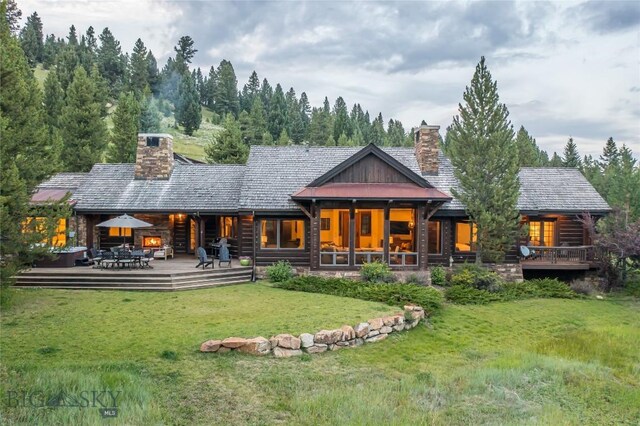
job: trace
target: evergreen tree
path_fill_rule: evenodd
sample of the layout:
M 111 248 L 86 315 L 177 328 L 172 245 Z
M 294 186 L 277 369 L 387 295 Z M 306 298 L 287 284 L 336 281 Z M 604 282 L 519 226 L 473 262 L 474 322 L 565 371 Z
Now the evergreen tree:
M 387 142 L 388 146 L 392 146 L 397 147 L 405 146 L 407 140 L 405 132 L 401 122 L 397 120 L 390 119 L 389 121 L 387 133 Z
M 59 51 L 60 50 L 54 34 L 50 34 L 50 35 L 46 37 L 43 48 L 43 56 L 42 61 L 44 69 L 48 69 L 54 64 Z
M 100 75 L 97 65 L 94 64 L 91 69 L 89 78 L 90 78 L 94 86 L 95 90 L 95 100 L 99 106 L 100 110 L 100 116 L 103 118 L 107 117 L 108 113 L 107 105 L 109 98 L 109 89 L 107 81 Z
M 97 52 L 97 56 L 96 60 L 100 74 L 107 81 L 111 96 L 117 96 L 122 89 L 125 78 L 126 63 L 123 58 L 120 43 L 115 38 L 107 26 L 99 36 L 100 46 Z
M 60 125 L 59 120 L 61 112 L 64 106 L 64 92 L 58 79 L 56 70 L 51 70 L 46 77 L 44 84 L 44 98 L 43 102 L 46 115 L 46 121 L 50 130 L 59 129 Z
M 561 164 L 565 167 L 578 168 L 581 166 L 581 159 L 578 153 L 576 144 L 574 142 L 572 137 L 570 137 L 564 149 L 564 156 Z
M 189 36 L 182 36 L 179 40 L 177 45 L 174 49 L 176 53 L 175 64 L 175 71 L 182 75 L 189 72 L 189 65 L 198 50 L 193 48 L 194 44 L 193 39 Z
M 77 46 L 70 43 L 61 47 L 60 51 L 55 60 L 56 69 L 61 86 L 66 91 L 73 79 L 75 70 L 80 64 Z M 75 34 L 75 29 L 69 33 L 71 34 Z
M 283 129 L 286 129 L 287 117 L 287 109 L 286 102 L 283 91 L 280 85 L 278 83 L 271 99 L 267 123 L 267 127 L 275 141 L 280 137 Z
M 22 11 L 19 9 L 15 0 L 6 0 L 5 5 L 5 11 L 4 15 L 10 31 L 12 34 L 17 35 L 20 29 L 20 22 L 22 15 Z
M 28 61 L 30 66 L 34 67 L 37 63 L 42 61 L 44 51 L 43 26 L 41 20 L 36 11 L 28 17 L 25 27 L 21 31 L 20 36 L 22 48 Z
M 322 108 L 313 108 L 310 121 L 307 138 L 311 144 L 320 146 L 325 144 L 328 138 L 332 136 L 332 128 L 330 128 L 327 122 L 328 117 L 326 117 Z
M 265 78 L 262 83 L 261 87 L 260 92 L 261 99 L 265 113 L 265 116 L 268 117 L 269 115 L 271 100 L 273 96 L 273 89 L 266 78 Z
M 67 45 L 71 46 L 76 47 L 78 46 L 78 42 L 77 33 L 76 29 L 74 25 L 71 25 L 67 38 Z
M 177 122 L 184 127 L 185 133 L 190 136 L 193 135 L 193 132 L 199 129 L 202 120 L 200 103 L 199 102 L 199 94 L 196 89 L 195 85 L 190 75 L 188 73 L 183 76 L 179 89 L 179 100 L 176 106 L 175 113 L 175 117 Z
M 311 111 L 311 107 L 306 93 L 302 91 L 299 102 L 300 118 L 301 118 L 305 136 L 307 135 L 308 129 L 310 123 Z
M 212 140 L 205 148 L 206 159 L 211 163 L 230 164 L 245 164 L 248 156 L 249 150 L 248 146 L 242 142 L 242 136 L 240 128 L 237 122 L 230 113 L 225 118 L 222 131 L 214 135 Z
M 119 96 L 117 108 L 113 116 L 113 131 L 107 151 L 107 160 L 112 163 L 134 163 L 136 157 L 137 139 L 137 135 L 139 131 L 140 111 L 140 106 L 133 92 L 123 93 Z
M 97 40 L 93 26 L 89 26 L 86 32 L 86 45 L 89 52 L 90 52 L 94 55 L 97 53 L 98 49 L 98 45 Z
M 338 139 L 336 143 L 336 146 L 350 146 L 350 140 L 346 135 L 345 133 L 342 133 Z
M 537 167 L 543 165 L 540 156 L 540 151 L 537 146 L 534 138 L 530 136 L 524 126 L 521 126 L 516 136 L 516 143 L 518 154 L 519 167 Z
M 60 119 L 61 131 L 64 143 L 61 158 L 66 171 L 75 172 L 88 172 L 94 164 L 101 161 L 107 142 L 107 132 L 106 125 L 102 117 L 102 107 L 96 99 L 96 88 L 94 82 L 89 77 L 83 67 L 77 66 L 73 81 L 69 86 L 66 95 L 66 101 Z
M 384 127 L 384 123 L 383 118 L 381 113 L 380 113 L 373 121 L 370 127 L 369 138 L 368 140 L 365 139 L 366 143 L 373 143 L 379 146 L 385 146 L 387 137 Z
M 156 102 L 149 92 L 145 92 L 141 106 L 140 119 L 139 127 L 141 132 L 146 133 L 157 133 L 161 131 L 161 115 L 156 104 Z
M 238 120 L 238 124 L 240 128 L 241 132 L 241 140 L 247 145 L 251 145 L 254 138 L 254 130 L 252 126 L 250 114 L 246 111 L 243 110 L 239 115 Z
M 603 149 L 603 153 L 600 157 L 599 165 L 602 171 L 606 170 L 610 165 L 618 162 L 620 155 L 617 148 L 616 143 L 611 136 L 607 141 L 605 146 Z
M 555 151 L 550 161 L 549 162 L 549 166 L 554 167 L 563 167 L 563 162 L 562 157 L 560 157 Z
M 285 128 L 283 128 L 279 137 L 277 141 L 277 145 L 282 146 L 286 146 L 291 144 L 291 141 L 289 137 Z
M 242 110 L 250 111 L 256 97 L 258 97 L 260 93 L 260 81 L 257 74 L 255 70 L 254 70 L 249 78 L 248 82 L 244 86 L 242 90 L 242 94 L 241 99 L 240 106 Z
M 350 145 L 353 146 L 362 146 L 366 145 L 363 134 L 362 133 L 360 129 L 361 128 L 356 128 L 350 141 Z
M 152 52 L 149 49 L 147 56 L 147 60 L 146 60 L 148 67 L 147 78 L 148 84 L 151 90 L 154 95 L 160 95 L 160 77 L 157 62 Z
M 334 115 L 333 130 L 333 138 L 337 145 L 338 141 L 343 132 L 348 139 L 352 135 L 352 131 L 346 103 L 342 97 L 338 97 L 334 105 L 333 111 Z
M 264 144 L 263 136 L 266 131 L 267 133 L 267 124 L 261 99 L 259 96 L 256 96 L 252 105 L 250 113 L 251 137 L 249 144 Z
M 460 190 L 452 189 L 452 194 L 463 203 L 468 214 L 477 227 L 477 239 L 476 262 L 488 261 L 502 261 L 518 235 L 519 223 L 519 213 L 517 207 L 519 189 L 517 148 L 514 141 L 514 132 L 508 117 L 509 113 L 505 105 L 499 102 L 497 86 L 485 64 L 485 60 L 483 56 L 476 68 L 470 85 L 465 89 L 464 97 L 465 105 L 459 104 L 460 115 L 454 117 L 450 130 L 448 150 L 454 169 L 454 174 L 460 183 Z
M 215 67 L 211 66 L 206 81 L 204 91 L 205 92 L 204 97 L 204 105 L 210 109 L 214 109 L 217 80 L 217 73 Z
M 149 73 L 148 52 L 145 45 L 139 37 L 135 43 L 130 60 L 130 82 L 129 87 L 139 98 L 143 95 L 144 90 L 149 84 Z
M 267 130 L 262 136 L 262 143 L 263 145 L 272 146 L 274 145 L 274 141 L 272 136 L 271 135 Z
M 240 107 L 238 96 L 237 81 L 234 69 L 230 61 L 222 60 L 218 67 L 216 72 L 217 80 L 214 95 L 215 98 L 214 111 L 222 116 L 226 114 L 230 113 L 237 117 L 239 113 Z

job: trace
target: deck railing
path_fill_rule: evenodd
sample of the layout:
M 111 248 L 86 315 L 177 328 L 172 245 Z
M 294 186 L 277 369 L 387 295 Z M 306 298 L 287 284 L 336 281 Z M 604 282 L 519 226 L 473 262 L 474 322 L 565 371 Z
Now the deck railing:
M 593 246 L 564 246 L 554 247 L 530 246 L 529 248 L 532 252 L 532 256 L 526 259 L 526 261 L 556 263 L 560 262 L 575 263 L 585 263 L 593 260 Z

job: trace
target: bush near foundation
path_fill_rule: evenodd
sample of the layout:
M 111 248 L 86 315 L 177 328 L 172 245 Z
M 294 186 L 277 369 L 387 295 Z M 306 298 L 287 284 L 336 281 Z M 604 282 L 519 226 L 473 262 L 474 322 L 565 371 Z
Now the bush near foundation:
M 285 281 L 289 279 L 293 276 L 293 271 L 291 265 L 287 260 L 281 260 L 277 262 L 266 268 L 266 274 L 270 282 L 274 282 L 275 283 Z
M 329 278 L 314 276 L 298 276 L 281 283 L 276 283 L 275 287 L 291 290 L 335 295 L 385 303 L 394 306 L 402 306 L 408 304 L 415 304 L 423 307 L 428 316 L 441 307 L 443 298 L 440 292 L 432 288 L 411 284 L 392 283 L 394 284 L 364 282 L 337 278 Z

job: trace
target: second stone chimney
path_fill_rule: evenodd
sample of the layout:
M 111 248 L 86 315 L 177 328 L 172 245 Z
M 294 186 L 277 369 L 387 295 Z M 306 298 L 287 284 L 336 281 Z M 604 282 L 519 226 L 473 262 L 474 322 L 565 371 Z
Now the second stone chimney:
M 174 168 L 173 141 L 171 134 L 142 133 L 138 135 L 135 171 L 135 179 L 146 180 L 164 180 L 169 179 Z
M 434 125 L 429 125 L 423 120 L 419 128 L 414 130 L 415 136 L 415 153 L 418 164 L 422 173 L 428 175 L 437 175 L 439 167 L 439 130 L 440 126 Z

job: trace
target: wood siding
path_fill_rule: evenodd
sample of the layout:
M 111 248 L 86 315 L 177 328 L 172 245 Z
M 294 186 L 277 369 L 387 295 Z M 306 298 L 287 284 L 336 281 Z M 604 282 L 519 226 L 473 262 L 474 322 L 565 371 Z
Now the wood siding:
M 560 246 L 564 245 L 575 246 L 585 245 L 585 232 L 583 224 L 579 222 L 577 218 L 570 216 L 562 216 L 557 219 L 557 245 Z
M 411 183 L 412 181 L 400 173 L 388 164 L 384 162 L 374 155 L 368 155 L 343 171 L 330 180 L 331 183 Z
M 253 216 L 249 215 L 247 216 L 240 216 L 238 220 L 238 250 L 239 256 L 248 256 L 253 258 L 253 247 L 252 243 L 253 239 L 253 227 L 254 225 Z

